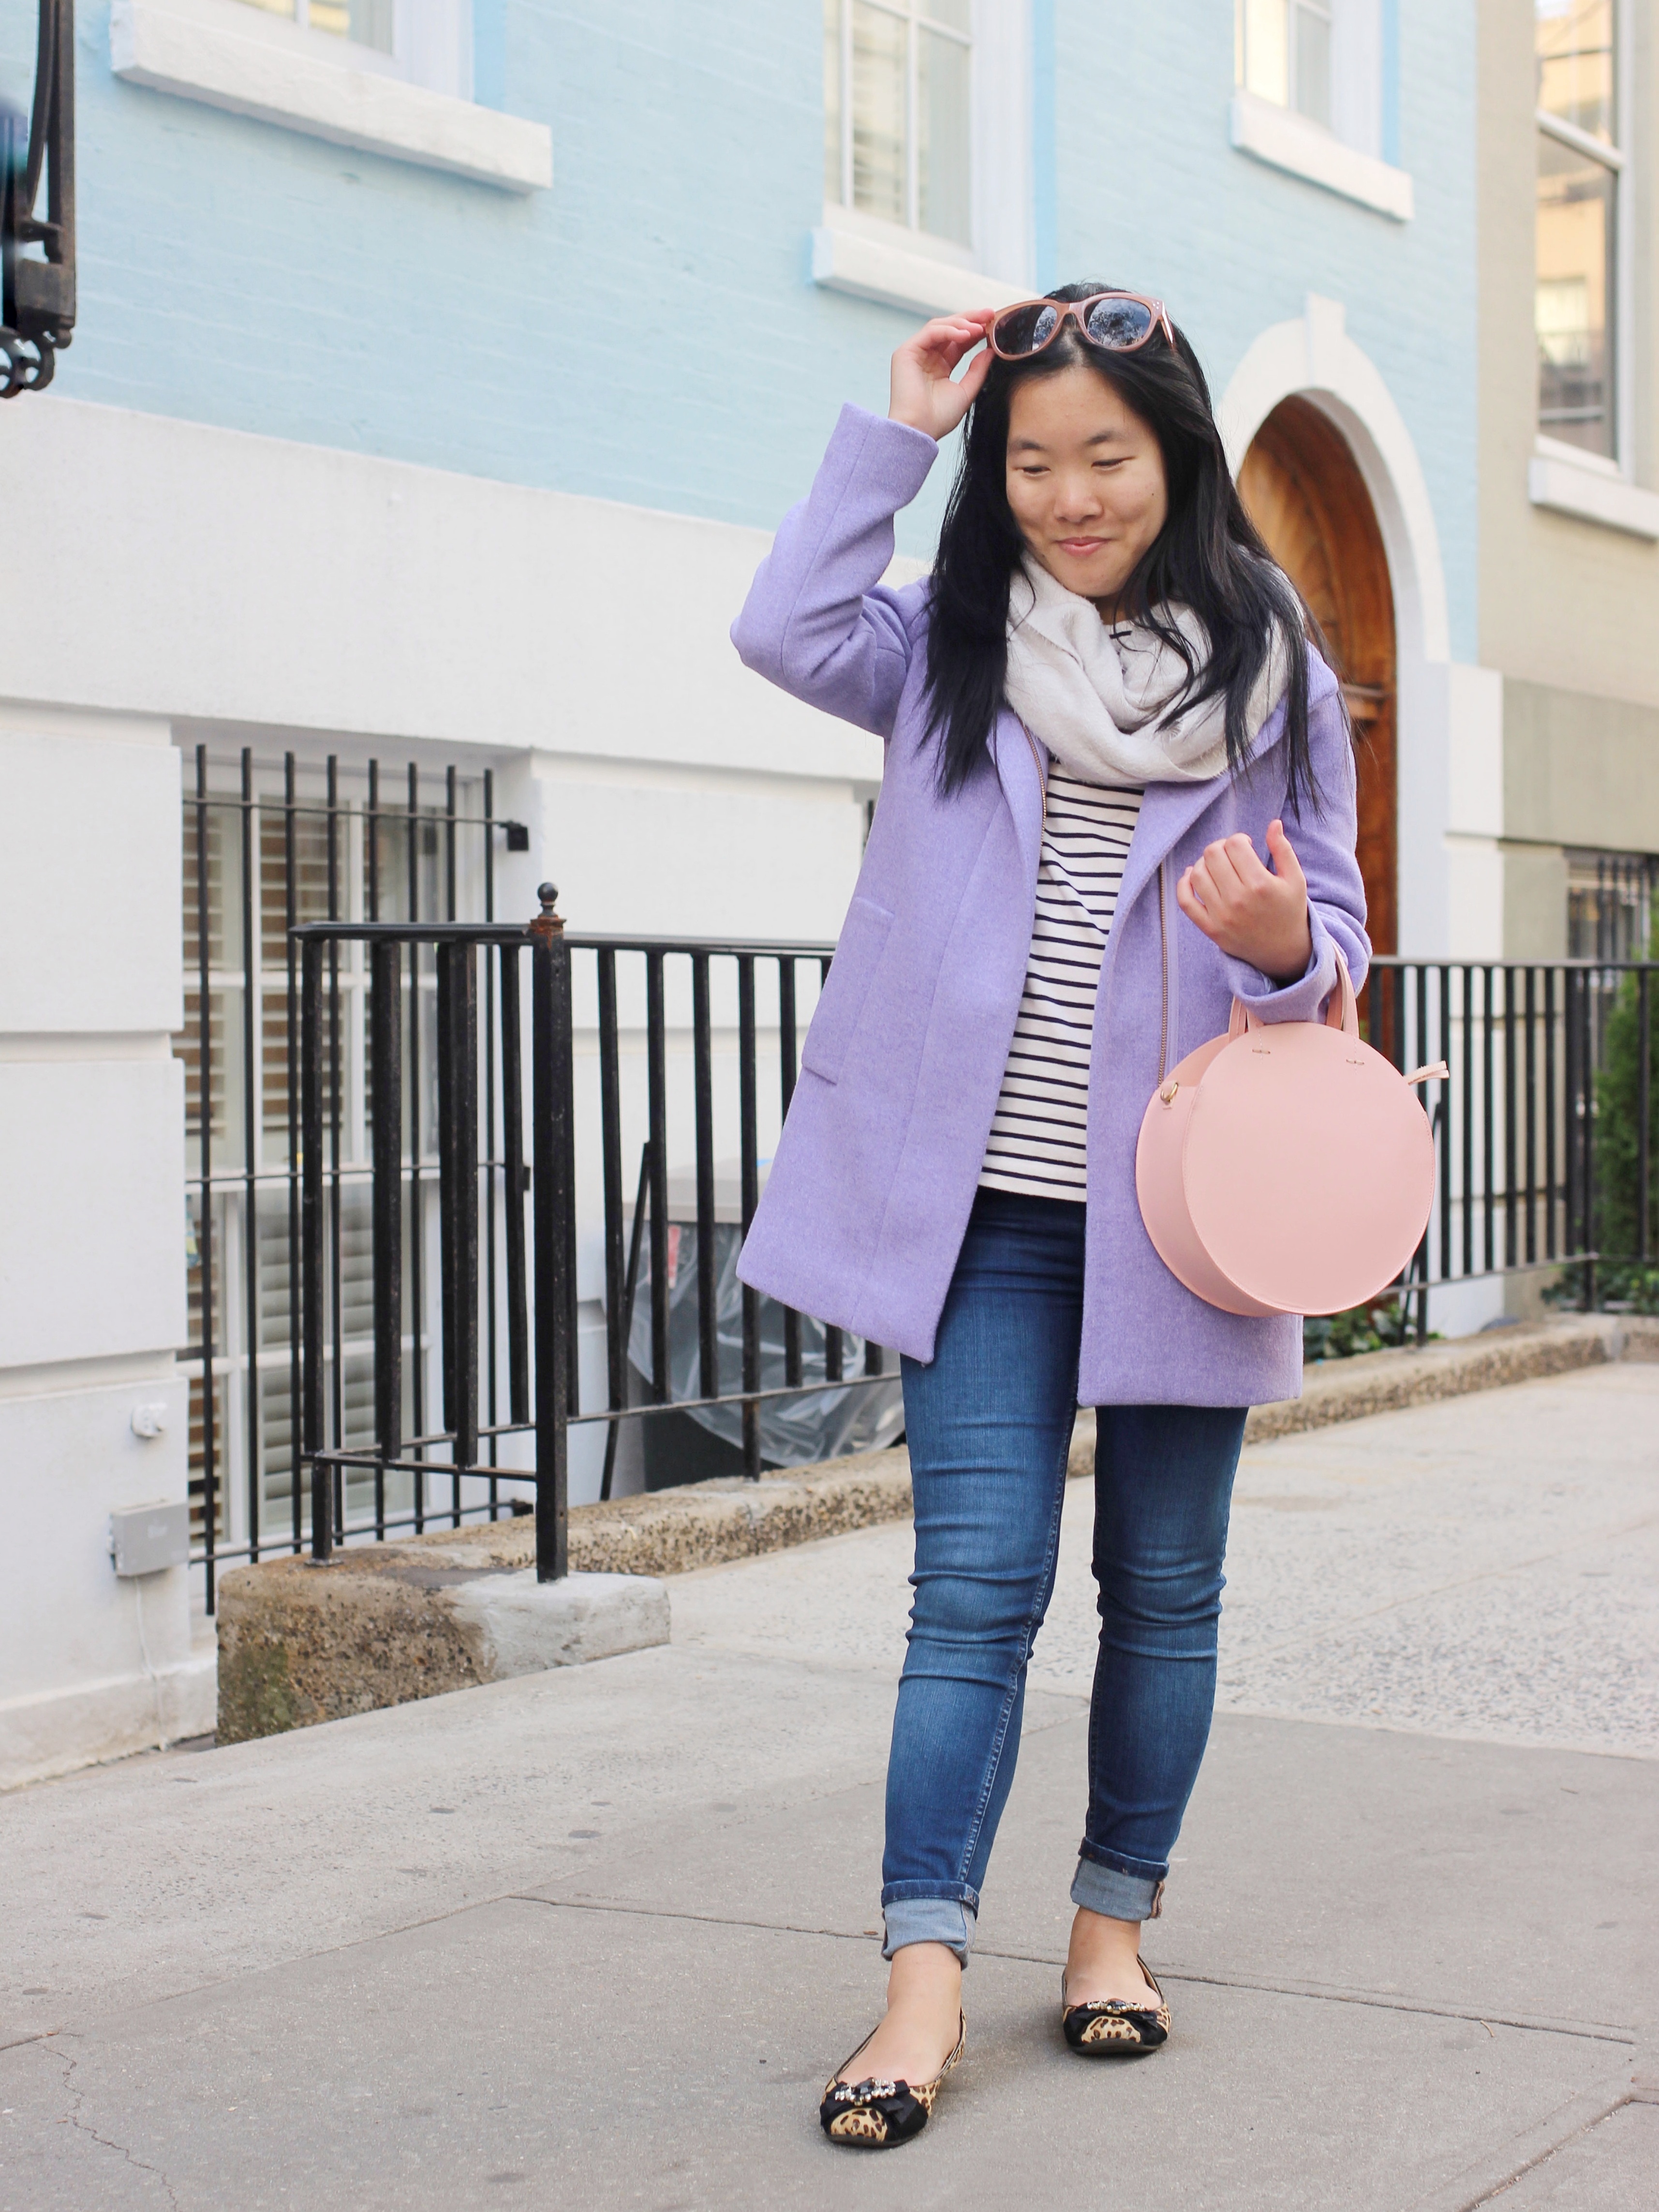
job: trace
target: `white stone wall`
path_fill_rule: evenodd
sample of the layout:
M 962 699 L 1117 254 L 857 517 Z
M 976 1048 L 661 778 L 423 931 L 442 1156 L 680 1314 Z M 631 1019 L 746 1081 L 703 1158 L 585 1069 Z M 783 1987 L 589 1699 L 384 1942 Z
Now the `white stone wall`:
M 212 1652 L 193 1648 L 185 1571 L 118 1582 L 108 1553 L 111 1510 L 183 1498 L 186 1485 L 186 1383 L 173 1357 L 185 1335 L 182 1077 L 167 1038 L 180 1020 L 179 762 L 164 721 L 0 702 L 0 1509 L 7 1534 L 0 1561 L 0 1786 L 212 1726 Z M 131 1424 L 137 1406 L 165 1407 L 161 1434 L 142 1440 Z
M 572 928 L 834 939 L 860 858 L 865 806 L 881 775 L 880 742 L 793 703 L 742 669 L 725 635 L 769 540 L 763 532 L 50 398 L 4 411 L 0 448 L 10 500 L 40 521 L 0 611 L 0 913 L 9 955 L 0 978 L 0 1786 L 214 1725 L 211 1627 L 201 1616 L 200 1570 L 120 1583 L 107 1558 L 110 1509 L 185 1494 L 188 1372 L 172 1356 L 186 1340 L 182 1073 L 169 1041 L 181 1022 L 180 749 L 279 756 L 495 769 L 496 815 L 529 823 L 531 851 L 496 856 L 496 913 L 532 915 L 538 882 L 552 876 Z M 586 1387 L 603 1390 L 596 1191 L 590 1188 L 580 1271 Z M 573 1437 L 573 1497 L 596 1495 L 603 1438 L 593 1430 Z M 135 1403 L 168 1403 L 164 1436 L 143 1443 L 130 1425 Z M 735 1089 L 734 1039 L 720 1038 L 716 1085 Z

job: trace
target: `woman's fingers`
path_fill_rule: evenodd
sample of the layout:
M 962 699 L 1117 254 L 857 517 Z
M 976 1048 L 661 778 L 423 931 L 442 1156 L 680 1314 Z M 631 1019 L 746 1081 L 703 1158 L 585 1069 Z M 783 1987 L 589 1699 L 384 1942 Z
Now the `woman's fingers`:
M 1240 833 L 1207 847 L 1203 859 L 1218 894 L 1224 899 L 1236 899 L 1252 886 L 1254 879 L 1250 872 L 1253 867 L 1258 875 L 1263 873 L 1249 838 Z
M 1176 881 L 1176 896 L 1179 909 L 1208 937 L 1215 938 L 1216 930 L 1195 884 L 1198 870 L 1194 865 L 1183 871 Z
M 921 355 L 942 365 L 945 373 L 951 373 L 969 350 L 981 343 L 989 314 L 988 310 L 983 315 L 966 314 L 937 318 L 927 323 L 911 343 Z
M 1176 880 L 1176 900 L 1182 912 L 1224 952 L 1250 963 L 1269 977 L 1289 979 L 1304 971 L 1311 951 L 1306 882 L 1279 821 L 1269 827 L 1267 841 L 1273 867 L 1264 866 L 1250 839 L 1242 833 L 1213 842 Z
M 969 362 L 966 370 L 957 383 L 956 389 L 963 399 L 963 411 L 977 395 L 988 374 L 994 357 L 988 349 L 976 355 Z
M 966 356 L 980 344 L 994 312 L 981 310 L 933 319 L 896 349 L 892 358 L 890 416 L 939 439 L 958 425 L 984 380 L 990 358 L 988 351 L 971 363 L 960 380 L 952 382 L 954 373 Z
M 1285 830 L 1282 820 L 1277 818 L 1267 826 L 1267 841 L 1274 871 L 1280 878 L 1306 897 L 1306 879 L 1292 846 Z

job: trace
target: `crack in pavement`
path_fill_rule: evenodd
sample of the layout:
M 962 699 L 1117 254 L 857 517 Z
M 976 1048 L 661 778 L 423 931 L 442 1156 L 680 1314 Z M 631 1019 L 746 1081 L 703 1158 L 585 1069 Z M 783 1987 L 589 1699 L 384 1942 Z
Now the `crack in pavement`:
M 179 2201 L 164 2171 L 136 2156 L 128 2148 L 103 2136 L 79 2115 L 85 2094 L 75 2086 L 72 2077 L 78 2066 L 78 2060 L 63 2049 L 51 2055 L 61 2057 L 64 2065 L 64 2088 L 72 2100 L 72 2110 L 64 2117 L 71 2126 L 100 2146 L 118 2153 L 125 2161 L 137 2170 L 153 2176 L 160 2182 L 174 2212 L 178 2212 Z
M 1522 2164 L 1493 2187 L 1468 2200 L 1460 2212 L 1480 2212 L 1480 2208 L 1489 2205 L 1545 2163 L 1578 2142 L 1634 2099 L 1616 2099 L 1571 2131 L 1555 2141 Z
M 1492 2030 L 1492 2023 L 1524 2032 L 1635 2047 L 1637 2033 L 1609 2023 L 1572 2027 L 1554 2022 L 1306 1984 L 1273 1984 L 1160 1967 L 1163 1979 L 1190 1985 L 1231 1989 L 1478 2023 Z M 708 1925 L 748 1928 L 760 1931 L 799 1934 L 838 1942 L 865 1942 L 873 1940 L 866 1934 L 795 1923 L 754 1920 L 735 1916 L 676 1911 L 596 1899 L 551 1898 L 528 1893 L 509 1892 L 507 1899 L 551 1908 L 614 1913 Z M 1059 1958 L 981 1945 L 975 1947 L 975 1955 L 1054 1968 L 1063 1963 Z

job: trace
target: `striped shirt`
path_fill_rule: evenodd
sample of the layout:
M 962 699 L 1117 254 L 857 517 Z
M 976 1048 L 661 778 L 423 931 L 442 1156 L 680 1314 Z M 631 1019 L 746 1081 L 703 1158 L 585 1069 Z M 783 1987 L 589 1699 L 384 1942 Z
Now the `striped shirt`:
M 1084 781 L 1054 764 L 1048 781 L 1032 937 L 1024 987 L 981 1176 L 981 1187 L 1081 1202 L 1086 1200 L 1087 1101 L 1096 999 L 1105 946 L 1143 795 L 1141 788 L 1109 788 Z

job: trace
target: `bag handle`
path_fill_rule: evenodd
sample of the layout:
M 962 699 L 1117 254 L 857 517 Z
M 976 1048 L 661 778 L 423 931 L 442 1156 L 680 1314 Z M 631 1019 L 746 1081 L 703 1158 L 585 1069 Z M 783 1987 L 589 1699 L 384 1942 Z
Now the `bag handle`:
M 1358 1041 L 1358 1032 L 1357 1002 L 1345 956 L 1340 948 L 1334 948 L 1338 981 L 1328 996 L 1324 1020 L 1325 1025 Z M 1249 1031 L 1269 1026 L 1240 999 L 1233 998 L 1227 1036 L 1231 1042 Z

